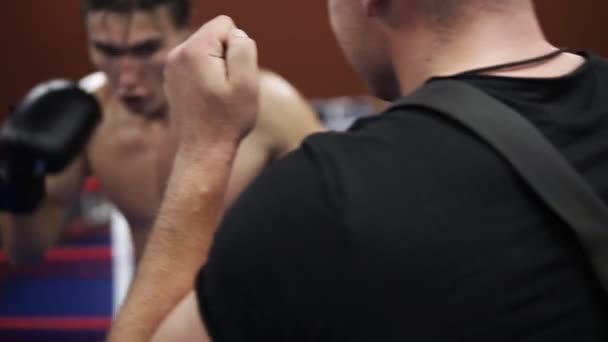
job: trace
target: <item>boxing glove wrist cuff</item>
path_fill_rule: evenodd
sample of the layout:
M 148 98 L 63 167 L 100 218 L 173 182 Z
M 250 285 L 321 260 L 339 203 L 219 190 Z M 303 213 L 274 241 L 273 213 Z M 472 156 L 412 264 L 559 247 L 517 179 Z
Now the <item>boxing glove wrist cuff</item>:
M 44 174 L 36 170 L 36 162 L 21 160 L 22 161 L 6 160 L 0 160 L 0 211 L 9 212 L 15 214 L 27 214 L 36 210 L 40 205 L 45 196 Z

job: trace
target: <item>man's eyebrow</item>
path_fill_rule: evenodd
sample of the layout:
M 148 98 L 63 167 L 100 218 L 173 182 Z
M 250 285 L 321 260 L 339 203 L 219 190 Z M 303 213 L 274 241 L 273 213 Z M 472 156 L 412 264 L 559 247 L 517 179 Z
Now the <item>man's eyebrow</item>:
M 106 50 L 110 50 L 123 51 L 124 49 L 125 48 L 108 43 L 101 41 L 93 41 L 93 45 L 96 47 Z
M 150 39 L 144 41 L 138 42 L 130 46 L 127 51 L 133 54 L 143 54 L 145 55 L 154 53 L 160 49 L 162 43 L 161 39 Z
M 101 41 L 93 41 L 93 45 L 100 48 L 105 49 L 120 51 L 130 51 L 139 49 L 144 48 L 155 47 L 162 44 L 162 38 L 152 38 L 150 39 L 145 39 L 126 46 L 123 45 L 121 46 Z
M 141 47 L 145 46 L 160 45 L 162 42 L 162 38 L 149 38 L 151 39 L 147 39 L 140 41 L 136 42 L 126 47 L 126 49 L 131 50 Z
M 111 44 L 100 41 L 98 41 L 94 40 L 93 42 L 92 40 L 93 45 L 98 46 L 112 46 Z

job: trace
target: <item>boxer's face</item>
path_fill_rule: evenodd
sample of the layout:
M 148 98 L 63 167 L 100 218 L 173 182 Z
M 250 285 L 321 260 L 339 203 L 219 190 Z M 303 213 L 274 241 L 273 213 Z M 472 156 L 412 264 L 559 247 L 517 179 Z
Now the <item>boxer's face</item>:
M 106 73 L 113 92 L 121 101 L 129 111 L 139 114 L 152 114 L 166 109 L 166 101 L 163 90 L 163 69 L 168 52 L 187 37 L 187 30 L 176 28 L 167 8 L 162 5 L 152 11 L 138 11 L 128 14 L 105 11 L 93 11 L 88 14 L 86 20 L 89 48 L 91 59 L 96 68 Z
M 376 23 L 366 15 L 363 1 L 341 0 L 329 0 L 328 2 L 331 25 L 338 41 L 347 59 L 353 67 L 365 80 L 373 93 L 384 100 L 393 100 L 400 96 L 399 84 L 391 62 L 390 55 L 385 37 Z

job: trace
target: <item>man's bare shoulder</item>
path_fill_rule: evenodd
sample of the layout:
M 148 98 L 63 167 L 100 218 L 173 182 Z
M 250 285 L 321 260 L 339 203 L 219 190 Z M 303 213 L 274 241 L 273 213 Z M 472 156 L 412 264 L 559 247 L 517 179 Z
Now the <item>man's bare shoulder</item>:
M 273 107 L 277 105 L 290 105 L 295 104 L 308 106 L 308 104 L 298 90 L 288 81 L 280 75 L 274 72 L 267 70 L 263 70 L 260 74 L 260 91 L 261 109 L 272 109 L 268 107 Z
M 281 154 L 297 146 L 304 137 L 312 133 L 322 130 L 322 127 L 312 106 L 296 88 L 283 77 L 271 71 L 263 70 L 260 76 L 260 105 L 256 129 L 273 140 L 273 145 L 279 149 Z

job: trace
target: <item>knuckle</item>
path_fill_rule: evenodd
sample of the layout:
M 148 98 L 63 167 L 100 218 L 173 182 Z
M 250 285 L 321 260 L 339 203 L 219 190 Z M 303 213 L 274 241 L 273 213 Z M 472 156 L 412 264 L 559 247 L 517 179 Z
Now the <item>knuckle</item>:
M 167 60 L 165 70 L 169 69 L 174 66 L 178 62 L 179 58 L 179 53 L 180 53 L 179 49 L 181 49 L 178 47 L 172 50 L 171 50 L 167 56 Z
M 258 88 L 257 83 L 251 80 L 247 79 L 243 79 L 237 82 L 232 85 L 232 94 L 237 97 L 241 97 L 249 99 L 253 97 L 257 97 L 258 92 Z
M 167 59 L 167 65 L 171 67 L 175 67 L 180 65 L 186 62 L 191 58 L 191 54 L 190 50 L 187 45 L 180 45 L 169 52 Z
M 212 36 L 207 36 L 209 37 L 205 37 L 205 39 L 201 41 L 200 48 L 206 52 L 207 53 L 215 53 L 223 50 L 223 47 L 220 41 L 219 41 Z
M 226 15 L 219 15 L 216 19 L 218 23 L 223 25 L 230 26 L 234 26 L 234 21 L 230 16 Z
M 196 60 L 197 56 L 197 49 L 190 45 L 186 45 L 180 52 L 179 57 L 179 62 L 182 63 L 189 63 L 192 61 Z
M 219 99 L 221 100 L 225 100 L 231 97 L 231 92 L 229 88 L 220 84 L 215 83 L 211 84 L 207 84 L 204 86 L 205 92 L 205 94 L 208 100 L 215 100 Z
M 215 95 L 221 98 L 225 99 L 229 99 L 234 96 L 234 94 L 231 88 L 227 86 L 219 86 L 215 88 Z

